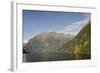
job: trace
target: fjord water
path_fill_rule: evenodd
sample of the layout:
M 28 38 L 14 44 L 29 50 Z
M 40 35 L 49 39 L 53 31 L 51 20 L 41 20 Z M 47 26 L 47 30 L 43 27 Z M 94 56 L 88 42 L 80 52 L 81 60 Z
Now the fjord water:
M 88 54 L 83 54 L 83 57 L 82 58 L 80 58 L 79 57 L 73 54 L 66 54 L 66 53 L 57 53 L 57 52 L 41 52 L 41 53 L 23 54 L 23 62 L 41 62 L 41 61 L 63 61 L 63 60 L 77 60 L 78 59 L 79 60 L 79 59 L 90 59 L 89 55 Z M 79 58 L 79 59 L 78 59 Z

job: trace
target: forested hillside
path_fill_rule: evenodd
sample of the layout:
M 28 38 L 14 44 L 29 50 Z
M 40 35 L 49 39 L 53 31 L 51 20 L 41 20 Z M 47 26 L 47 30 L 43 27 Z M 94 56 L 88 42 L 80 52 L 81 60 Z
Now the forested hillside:
M 66 56 L 68 54 L 72 55 L 72 59 L 90 59 L 91 57 L 91 25 L 90 20 L 87 25 L 74 37 L 76 38 L 74 38 L 70 41 L 68 41 L 62 45 L 63 46 L 59 48 L 61 49 L 57 50 L 61 53 L 66 53 Z

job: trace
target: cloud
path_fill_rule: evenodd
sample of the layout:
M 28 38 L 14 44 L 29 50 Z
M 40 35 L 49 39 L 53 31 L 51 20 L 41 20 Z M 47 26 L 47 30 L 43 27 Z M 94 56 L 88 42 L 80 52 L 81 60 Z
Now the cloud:
M 74 22 L 69 25 L 68 25 L 62 30 L 56 32 L 62 33 L 74 35 L 78 35 L 76 34 L 88 23 L 89 19 L 90 18 L 79 21 Z

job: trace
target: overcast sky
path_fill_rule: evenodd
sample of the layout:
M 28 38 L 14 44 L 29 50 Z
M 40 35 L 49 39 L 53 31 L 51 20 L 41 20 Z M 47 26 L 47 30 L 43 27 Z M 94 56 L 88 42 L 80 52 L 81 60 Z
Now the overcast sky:
M 91 18 L 91 14 L 90 13 L 86 13 L 70 12 L 61 12 L 47 11 L 43 11 L 27 10 L 23 10 L 23 41 L 27 41 L 31 38 L 38 34 L 43 32 L 54 31 L 63 33 L 68 34 L 76 35 L 85 25 L 90 18 Z

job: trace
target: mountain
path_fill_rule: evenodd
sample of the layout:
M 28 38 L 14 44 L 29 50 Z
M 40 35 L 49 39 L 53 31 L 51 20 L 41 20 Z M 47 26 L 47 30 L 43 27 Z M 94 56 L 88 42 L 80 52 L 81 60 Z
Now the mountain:
M 62 46 L 63 43 L 72 39 L 74 37 L 71 35 L 67 35 L 63 33 L 51 32 L 44 32 L 40 34 L 39 34 L 36 36 L 30 39 L 29 42 L 24 46 L 28 49 L 26 50 L 31 53 L 36 52 L 46 52 L 44 51 L 49 52 L 56 52 L 58 48 Z
M 28 43 L 24 42 L 22 43 L 23 45 L 23 53 L 26 54 L 27 52 L 26 44 Z
M 91 57 L 91 25 L 90 20 L 85 27 L 71 40 L 66 42 L 58 49 L 60 53 L 64 53 L 65 52 L 67 54 L 69 54 L 73 56 L 73 59 L 90 59 Z

